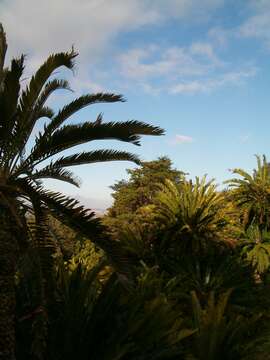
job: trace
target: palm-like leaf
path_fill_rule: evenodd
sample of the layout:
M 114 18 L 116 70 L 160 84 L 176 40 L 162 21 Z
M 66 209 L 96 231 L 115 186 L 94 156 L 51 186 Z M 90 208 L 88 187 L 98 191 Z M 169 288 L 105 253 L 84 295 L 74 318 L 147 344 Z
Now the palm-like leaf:
M 141 164 L 139 158 L 135 155 L 124 151 L 106 150 L 99 150 L 95 151 L 89 152 L 84 152 L 65 157 L 61 157 L 52 164 L 53 167 L 63 167 L 74 166 L 84 164 L 88 164 L 92 163 L 101 162 L 115 161 L 124 160 L 131 161 L 137 164 Z
M 2 24 L 0 24 L 0 90 L 2 86 L 2 80 L 3 82 L 5 72 L 4 69 L 5 57 L 7 49 L 6 35 L 5 34 Z
M 124 101 L 122 96 L 109 93 L 88 94 L 80 97 L 66 106 L 54 117 L 51 109 L 46 107 L 46 101 L 53 92 L 59 89 L 69 89 L 68 83 L 64 80 L 55 79 L 48 81 L 53 72 L 63 65 L 72 70 L 76 53 L 72 50 L 71 52 L 54 54 L 48 58 L 31 79 L 29 85 L 20 93 L 20 79 L 24 66 L 24 57 L 12 61 L 12 65 L 5 78 L 4 86 L 0 94 L 1 125 L 2 130 L 1 135 L 5 133 L 0 149 L 0 171 L 2 191 L 9 189 L 8 197 L 12 188 L 15 195 L 31 201 L 35 192 L 43 203 L 56 201 L 56 196 L 43 191 L 41 198 L 41 188 L 32 186 L 32 182 L 45 178 L 52 178 L 78 185 L 78 181 L 70 171 L 64 169 L 65 167 L 102 161 L 125 160 L 140 163 L 136 155 L 124 151 L 104 150 L 85 152 L 61 157 L 42 167 L 36 168 L 37 164 L 48 158 L 74 146 L 94 140 L 113 139 L 129 142 L 139 145 L 140 135 L 160 135 L 164 132 L 160 128 L 136 121 L 102 123 L 102 117 L 98 115 L 97 122 L 88 122 L 78 125 L 66 125 L 62 126 L 63 122 L 76 112 L 84 107 L 95 103 Z M 32 130 L 39 118 L 46 116 L 52 120 L 45 126 L 43 133 L 39 134 L 32 148 L 27 156 L 22 156 Z M 96 233 L 100 231 L 96 218 L 93 222 L 97 228 Z M 2 48 L 3 58 L 5 50 L 4 41 L 2 41 Z M 70 201 L 62 202 L 63 209 Z
M 207 182 L 205 177 L 200 181 L 198 177 L 193 185 L 192 181 L 185 182 L 179 186 L 168 180 L 165 185 L 161 185 L 161 190 L 156 199 L 157 212 L 163 221 L 167 230 L 171 234 L 167 236 L 171 243 L 174 238 L 178 242 L 180 247 L 186 246 L 193 252 L 204 248 L 209 239 L 216 241 L 220 240 L 224 241 L 223 231 L 227 224 L 221 211 L 223 202 L 223 194 L 218 192 L 215 185 L 212 181 Z
M 128 291 L 123 287 L 114 274 L 105 282 L 101 283 L 98 279 L 98 274 L 104 267 L 104 262 L 102 261 L 89 271 L 79 265 L 72 273 L 59 266 L 58 275 L 58 293 L 60 297 L 57 314 L 50 314 L 49 331 L 49 338 L 46 359 L 54 360 L 58 358 L 72 359 L 76 356 L 82 359 L 124 360 L 128 358 L 132 360 L 157 360 L 173 358 L 181 353 L 181 345 L 184 339 L 192 335 L 194 331 L 184 328 L 182 320 L 179 315 L 170 305 L 164 294 L 158 293 L 156 289 L 157 279 L 153 279 L 148 274 L 144 274 L 138 280 L 135 288 Z
M 104 103 L 123 102 L 124 98 L 120 95 L 109 93 L 98 93 L 96 94 L 90 94 L 84 95 L 74 100 L 70 103 L 68 105 L 64 106 L 46 127 L 44 132 L 46 136 L 50 134 L 60 126 L 75 113 L 85 107 L 94 104 L 100 103 Z
M 56 217 L 72 226 L 104 248 L 115 261 L 119 261 L 123 264 L 126 260 L 117 244 L 111 244 L 108 238 L 101 235 L 103 228 L 93 212 L 89 212 L 79 205 L 77 201 L 45 190 L 40 180 L 45 177 L 65 181 L 78 186 L 78 183 L 71 172 L 63 167 L 100 161 L 126 160 L 138 163 L 138 158 L 133 154 L 108 150 L 64 156 L 48 165 L 41 166 L 41 162 L 62 151 L 93 140 L 114 139 L 139 145 L 140 135 L 160 135 L 164 133 L 160 128 L 136 121 L 102 123 L 102 116 L 98 116 L 95 122 L 85 122 L 79 125 L 67 125 L 63 123 L 75 113 L 86 106 L 102 102 L 107 103 L 123 101 L 123 96 L 109 93 L 88 94 L 77 99 L 66 106 L 55 115 L 46 103 L 53 92 L 59 89 L 69 89 L 68 83 L 64 80 L 50 79 L 56 70 L 63 66 L 69 69 L 73 68 L 76 54 L 74 50 L 54 54 L 49 57 L 32 77 L 28 85 L 21 89 L 21 78 L 24 67 L 24 57 L 12 60 L 10 68 L 4 70 L 4 64 L 6 49 L 5 35 L 1 25 L 0 30 L 0 180 L 0 213 L 4 213 L 5 220 L 11 215 L 15 224 L 22 224 L 22 219 L 21 209 L 32 209 L 36 214 L 37 226 L 45 226 L 46 218 L 45 214 L 48 210 Z M 34 141 L 30 141 L 33 130 L 40 118 L 49 117 L 48 123 Z M 47 249 L 49 238 L 44 228 L 40 228 L 39 249 Z M 7 248 L 1 248 L 2 256 L 13 256 L 9 261 L 14 265 L 16 254 L 11 254 Z M 6 288 L 0 288 L 0 297 L 12 287 L 10 283 Z M 1 318 L 0 333 L 2 339 L 6 332 Z M 0 244 L 5 242 L 6 235 L 4 231 L 0 235 Z M 13 315 L 8 310 L 5 315 L 9 322 Z M 0 352 L 4 351 L 3 340 L 0 344 Z M 13 349 L 9 347 L 10 357 L 12 359 Z M 19 236 L 13 241 L 20 243 Z M 12 340 L 14 333 L 9 336 Z
M 31 174 L 31 179 L 35 180 L 47 178 L 55 179 L 57 180 L 64 181 L 78 187 L 80 186 L 80 182 L 78 178 L 76 178 L 72 172 L 65 169 L 63 169 L 59 167 L 55 167 L 51 165 L 44 168 L 39 171 L 34 172 L 32 176 Z
M 235 200 L 243 215 L 244 223 L 246 230 L 251 224 L 258 225 L 261 232 L 262 232 L 264 228 L 269 226 L 270 195 L 270 171 L 269 165 L 265 156 L 262 157 L 256 156 L 257 162 L 257 168 L 250 174 L 241 169 L 234 169 L 233 173 L 241 177 L 225 181 L 233 188 L 231 196 Z
M 206 306 L 202 306 L 195 292 L 191 292 L 194 323 L 194 327 L 198 329 L 194 336 L 193 350 L 196 358 L 213 360 L 217 359 L 232 360 L 237 359 L 256 358 L 257 353 L 264 353 L 265 356 L 268 351 L 269 346 L 262 327 L 258 331 L 258 326 L 261 321 L 261 315 L 259 314 L 247 317 L 233 313 L 229 307 L 229 301 L 232 293 L 232 289 L 228 289 L 225 293 L 221 293 L 218 298 L 214 292 L 210 293 Z M 249 337 L 252 333 L 252 339 Z
M 108 140 L 114 139 L 139 145 L 140 135 L 162 135 L 163 131 L 159 128 L 137 121 L 129 121 L 115 123 L 111 122 L 107 123 L 87 123 L 76 125 L 68 125 L 64 126 L 49 136 L 41 135 L 37 140 L 30 155 L 29 156 L 18 170 L 20 171 L 31 164 L 34 166 L 52 156 L 60 152 L 73 147 L 90 141 L 107 139 Z

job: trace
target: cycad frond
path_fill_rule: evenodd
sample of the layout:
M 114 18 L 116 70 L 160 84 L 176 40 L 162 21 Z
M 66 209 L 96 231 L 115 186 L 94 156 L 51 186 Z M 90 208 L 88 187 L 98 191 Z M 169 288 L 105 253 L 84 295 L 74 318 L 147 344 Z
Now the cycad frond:
M 36 110 L 35 119 L 37 120 L 43 117 L 52 118 L 54 114 L 53 110 L 49 107 L 45 106 L 41 108 L 37 111 Z
M 7 140 L 13 132 L 13 128 L 16 123 L 17 119 L 17 106 L 20 90 L 20 81 L 24 68 L 24 56 L 22 56 L 18 59 L 13 59 L 11 63 L 11 69 L 6 71 L 5 78 L 2 85 L 2 91 L 0 91 L 0 109 L 1 113 L 0 124 L 0 139 Z
M 23 167 L 28 164 L 35 164 L 36 162 L 40 162 L 62 151 L 81 144 L 96 140 L 108 140 L 113 139 L 132 143 L 136 145 L 140 145 L 140 141 L 141 135 L 161 135 L 165 132 L 160 128 L 141 122 L 133 120 L 133 121 L 120 122 L 96 123 L 87 123 L 76 125 L 67 125 L 57 130 L 50 136 L 40 136 L 37 140 L 31 154 L 22 166 Z
M 44 62 L 31 79 L 29 84 L 26 88 L 22 93 L 20 99 L 20 103 L 18 107 L 18 122 L 16 128 L 15 135 L 13 135 L 19 139 L 17 146 L 18 147 L 17 151 L 22 151 L 31 133 L 37 119 L 33 116 L 35 108 L 42 90 L 46 84 L 47 81 L 54 71 L 58 68 L 62 66 L 72 69 L 74 65 L 74 59 L 77 55 L 73 50 L 69 52 L 53 54 Z M 44 96 L 44 93 L 41 95 Z
M 2 79 L 3 68 L 4 70 L 5 57 L 7 49 L 6 35 L 3 28 L 2 24 L 0 22 L 0 87 L 1 89 L 1 85 L 3 78 Z
M 186 247 L 185 251 L 197 252 L 205 249 L 208 240 L 219 241 L 230 244 L 232 240 L 223 238 L 223 231 L 227 223 L 221 210 L 223 207 L 223 195 L 216 190 L 216 185 L 211 181 L 207 182 L 205 177 L 201 179 L 197 178 L 194 184 L 190 181 L 183 182 L 180 186 L 168 180 L 161 187 L 161 191 L 157 194 L 156 201 L 157 218 L 158 216 L 168 232 L 168 238 L 170 242 L 169 247 L 175 239 L 180 247 Z
M 43 107 L 50 96 L 54 91 L 62 89 L 63 90 L 69 90 L 71 91 L 68 81 L 61 79 L 54 79 L 48 82 L 47 82 L 39 96 L 36 102 L 35 108 L 34 111 L 38 111 L 41 107 Z
M 261 232 L 265 227 L 269 226 L 270 193 L 270 168 L 265 156 L 260 157 L 256 155 L 257 163 L 257 168 L 253 170 L 253 174 L 248 174 L 246 171 L 239 169 L 234 170 L 234 173 L 240 176 L 240 179 L 233 179 L 226 181 L 233 189 L 231 193 L 232 198 L 236 201 L 238 207 L 244 215 L 243 218 L 246 222 L 244 224 L 246 228 L 255 222 L 259 226 Z
M 45 128 L 45 135 L 50 134 L 65 122 L 69 118 L 75 113 L 87 106 L 94 104 L 101 103 L 123 102 L 124 100 L 123 96 L 110 93 L 99 93 L 95 94 L 90 94 L 84 95 L 74 100 L 67 105 L 62 108 L 54 118 Z
M 22 93 L 20 101 L 20 112 L 24 113 L 31 109 L 36 102 L 39 96 L 41 91 L 49 78 L 56 69 L 62 66 L 69 68 L 67 69 L 72 69 L 74 65 L 74 59 L 78 54 L 72 50 L 72 51 L 64 53 L 64 52 L 51 55 L 46 60 L 40 67 L 32 78 L 28 86 Z
M 117 161 L 131 161 L 139 165 L 140 163 L 139 158 L 135 155 L 124 151 L 108 150 L 98 150 L 90 152 L 84 152 L 60 158 L 53 163 L 53 166 L 58 167 L 62 167 L 73 166 L 77 165 L 94 163 L 98 162 Z
M 129 258 L 126 253 L 118 243 L 112 240 L 106 235 L 104 226 L 101 223 L 99 219 L 95 217 L 95 213 L 90 211 L 79 204 L 77 200 L 61 195 L 63 194 L 47 191 L 37 190 L 41 200 L 48 206 L 50 213 L 62 223 L 70 227 L 81 234 L 90 239 L 106 253 L 112 264 L 116 269 L 120 273 L 131 278 L 132 272 Z
M 50 165 L 40 170 L 33 173 L 34 174 L 29 177 L 34 180 L 35 180 L 47 178 L 55 179 L 69 183 L 78 187 L 80 186 L 80 180 L 76 177 L 74 175 L 71 171 L 57 167 L 52 166 L 54 165 Z

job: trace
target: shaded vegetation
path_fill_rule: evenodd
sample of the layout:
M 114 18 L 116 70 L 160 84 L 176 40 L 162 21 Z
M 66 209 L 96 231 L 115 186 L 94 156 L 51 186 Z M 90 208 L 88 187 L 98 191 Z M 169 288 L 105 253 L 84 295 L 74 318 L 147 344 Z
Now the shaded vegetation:
M 67 81 L 53 77 L 55 70 L 62 66 L 72 70 L 77 54 L 73 51 L 51 55 L 33 76 L 25 87 L 21 88 L 21 79 L 24 69 L 24 56 L 12 60 L 10 67 L 5 67 L 6 37 L 1 26 L 0 31 L 0 303 L 0 360 L 66 360 L 75 358 L 89 360 L 202 360 L 270 359 L 270 230 L 269 226 L 270 204 L 270 168 L 266 158 L 257 156 L 257 167 L 251 174 L 241 169 L 232 170 L 235 177 L 228 181 L 228 187 L 220 191 L 213 180 L 208 181 L 206 177 L 189 180 L 181 170 L 174 169 L 170 160 L 166 156 L 150 162 L 141 162 L 136 155 L 127 152 L 108 149 L 64 155 L 62 151 L 93 140 L 114 139 L 139 145 L 141 135 L 163 135 L 163 129 L 133 120 L 125 122 L 104 122 L 100 114 L 94 122 L 67 124 L 66 120 L 83 107 L 97 103 L 111 103 L 124 100 L 122 96 L 108 93 L 86 94 L 69 103 L 56 113 L 45 105 L 50 95 L 57 89 L 70 89 Z M 140 166 L 128 171 L 129 179 L 112 185 L 114 203 L 103 218 L 97 218 L 92 211 L 84 208 L 76 200 L 45 189 L 41 179 L 50 178 L 78 185 L 78 181 L 67 167 L 114 160 L 129 160 Z M 34 127 L 45 117 L 44 129 L 31 141 Z

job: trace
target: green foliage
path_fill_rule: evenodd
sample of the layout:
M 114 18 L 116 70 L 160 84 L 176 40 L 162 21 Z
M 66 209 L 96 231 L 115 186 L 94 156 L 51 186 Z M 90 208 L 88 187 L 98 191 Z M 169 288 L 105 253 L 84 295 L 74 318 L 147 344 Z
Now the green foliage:
M 143 162 L 140 167 L 132 170 L 127 170 L 129 177 L 128 181 L 121 180 L 112 186 L 114 202 L 113 206 L 107 210 L 108 212 L 104 219 L 104 223 L 108 225 L 113 233 L 117 234 L 123 230 L 127 224 L 139 223 L 142 227 L 155 227 L 154 220 L 152 217 L 151 205 L 156 194 L 159 190 L 160 183 L 164 183 L 165 179 L 170 179 L 178 183 L 182 182 L 184 178 L 184 173 L 172 168 L 172 162 L 166 157 L 162 157 L 154 161 Z
M 89 240 L 86 240 L 83 242 L 78 241 L 75 247 L 73 256 L 71 258 L 67 263 L 68 268 L 72 271 L 74 271 L 79 265 L 88 271 L 90 270 L 98 264 L 104 256 L 104 254 L 101 250 L 97 250 L 93 243 Z
M 265 339 L 262 331 L 258 330 L 258 326 L 261 322 L 261 317 L 259 313 L 248 318 L 229 310 L 229 300 L 232 292 L 232 288 L 227 291 L 217 296 L 212 291 L 209 295 L 206 305 L 202 307 L 198 298 L 195 292 L 191 292 L 194 325 L 198 330 L 194 336 L 194 354 L 197 359 L 207 359 L 211 360 L 218 359 L 225 359 L 227 360 L 252 358 L 256 358 L 257 353 L 264 348 L 264 357 L 269 350 L 269 345 Z M 253 341 L 250 338 L 250 333 L 254 336 Z M 253 334 L 257 331 L 257 338 Z M 260 344 L 260 349 L 257 348 L 258 344 Z
M 77 55 L 75 51 L 63 52 L 50 55 L 33 76 L 28 84 L 21 88 L 21 79 L 24 69 L 24 55 L 17 59 L 12 60 L 10 68 L 2 70 L 7 46 L 4 33 L 1 26 L 1 44 L 0 51 L 2 78 L 0 92 L 0 201 L 8 207 L 14 217 L 17 209 L 12 203 L 12 199 L 16 198 L 20 200 L 21 205 L 28 209 L 35 203 L 46 207 L 53 215 L 57 214 L 62 217 L 68 218 L 70 213 L 73 220 L 76 212 L 77 220 L 81 215 L 86 219 L 85 211 L 79 206 L 75 208 L 73 199 L 63 198 L 61 194 L 46 194 L 41 184 L 41 179 L 50 178 L 67 182 L 78 186 L 79 182 L 66 167 L 97 162 L 125 160 L 140 163 L 136 155 L 123 151 L 117 151 L 108 149 L 89 152 L 77 153 L 52 160 L 49 165 L 45 161 L 65 150 L 80 144 L 87 143 L 94 140 L 113 139 L 140 145 L 141 135 L 163 135 L 163 130 L 157 127 L 134 120 L 123 122 L 103 122 L 102 116 L 98 115 L 97 120 L 93 122 L 85 122 L 81 124 L 64 124 L 75 113 L 86 106 L 101 103 L 111 103 L 124 101 L 122 96 L 109 93 L 85 94 L 63 107 L 55 116 L 52 110 L 46 107 L 46 102 L 54 92 L 59 89 L 70 90 L 68 81 L 55 78 L 50 80 L 51 76 L 55 71 L 64 66 L 68 69 L 73 69 L 75 59 Z M 99 222 L 93 215 L 87 217 L 88 228 L 92 233 L 92 240 L 101 230 Z M 33 128 L 43 117 L 48 117 L 42 132 L 35 138 L 31 138 Z
M 168 248 L 172 246 L 176 249 L 179 247 L 179 251 L 183 254 L 191 253 L 195 254 L 200 252 L 207 248 L 209 244 L 222 241 L 224 243 L 231 243 L 230 239 L 226 239 L 223 231 L 227 227 L 227 222 L 223 212 L 221 211 L 224 198 L 222 193 L 217 192 L 216 187 L 213 183 L 213 181 L 207 182 L 205 176 L 202 180 L 196 179 L 195 183 L 188 181 L 183 182 L 180 186 L 168 180 L 161 186 L 161 190 L 158 194 L 156 200 L 156 211 L 164 228 L 162 232 L 164 233 L 163 246 Z
M 246 257 L 247 261 L 251 263 L 255 270 L 259 274 L 264 274 L 268 271 L 270 264 L 270 233 L 266 231 L 260 232 L 258 226 L 250 226 L 246 232 L 246 239 L 242 243 L 242 254 Z
M 269 228 L 270 202 L 270 176 L 269 165 L 265 155 L 261 158 L 256 155 L 257 163 L 257 168 L 253 170 L 253 174 L 250 174 L 241 169 L 234 169 L 233 173 L 241 177 L 239 178 L 235 178 L 226 182 L 233 188 L 232 196 L 238 206 L 242 211 L 243 221 L 246 229 L 251 225 L 258 225 L 260 232 Z
M 76 124 L 68 123 L 76 112 L 90 105 L 125 101 L 121 95 L 109 93 L 85 94 L 73 100 L 56 113 L 45 104 L 56 90 L 71 90 L 68 81 L 51 76 L 62 66 L 72 71 L 77 54 L 73 51 L 51 54 L 27 83 L 22 82 L 25 64 L 25 55 L 12 60 L 9 67 L 4 66 L 7 47 L 4 29 L 0 26 L 0 212 L 2 222 L 0 232 L 0 296 L 1 300 L 0 323 L 0 357 L 14 358 L 14 335 L 13 322 L 16 290 L 16 355 L 18 360 L 67 360 L 71 359 L 112 360 L 144 360 L 183 359 L 187 360 L 214 359 L 235 360 L 268 359 L 270 348 L 270 289 L 269 278 L 270 256 L 270 167 L 265 156 L 257 158 L 257 167 L 251 174 L 241 169 L 232 170 L 237 177 L 228 181 L 230 188 L 219 192 L 213 181 L 204 178 L 187 181 L 184 173 L 173 168 L 170 160 L 166 156 L 150 162 L 141 162 L 137 156 L 129 152 L 106 149 L 67 154 L 61 152 L 96 140 L 113 139 L 140 146 L 141 135 L 163 135 L 163 129 L 135 120 L 120 122 L 104 122 L 100 113 L 95 121 Z M 129 181 L 120 181 L 112 186 L 114 203 L 102 221 L 73 198 L 45 189 L 42 182 L 45 177 L 79 185 L 81 181 L 69 170 L 71 166 L 119 160 L 131 161 L 140 167 L 128 171 Z M 45 116 L 46 120 L 41 132 L 33 139 L 33 129 Z
M 82 264 L 71 271 L 67 271 L 64 266 L 58 265 L 57 280 L 58 303 L 53 312 L 49 313 L 48 344 L 44 354 L 45 358 L 50 360 L 59 359 L 72 359 L 76 357 L 83 359 L 125 360 L 130 359 L 138 360 L 159 359 L 174 359 L 175 355 L 180 355 L 183 350 L 182 344 L 185 339 L 192 335 L 194 331 L 185 328 L 182 319 L 170 304 L 164 293 L 161 292 L 160 280 L 154 270 L 145 268 L 143 273 L 138 277 L 134 288 L 125 288 L 116 274 L 112 274 L 105 282 L 100 280 L 98 275 L 105 265 L 101 261 L 88 271 Z M 32 355 L 24 349 L 22 352 L 18 352 L 18 360 L 31 359 Z M 25 319 L 19 324 L 21 328 L 23 321 L 33 321 L 33 319 Z M 24 326 L 25 331 L 31 329 Z M 27 346 L 23 342 L 20 346 Z
M 64 181 L 79 186 L 79 181 L 66 167 L 97 162 L 127 160 L 138 164 L 140 161 L 137 156 L 128 152 L 108 149 L 79 153 L 59 157 L 61 152 L 95 140 L 113 139 L 140 146 L 141 135 L 161 135 L 165 132 L 161 128 L 135 120 L 120 122 L 104 122 L 101 113 L 94 122 L 86 121 L 80 124 L 65 124 L 75 113 L 86 106 L 98 103 L 111 103 L 123 101 L 123 96 L 109 93 L 86 94 L 76 99 L 64 107 L 55 115 L 53 110 L 46 105 L 52 94 L 57 90 L 61 89 L 70 91 L 68 81 L 51 77 L 62 67 L 73 70 L 77 53 L 72 49 L 67 52 L 61 52 L 50 55 L 31 78 L 29 82 L 22 81 L 25 64 L 25 56 L 11 60 L 10 67 L 4 67 L 7 47 L 5 34 L 1 24 L 0 29 L 0 198 L 0 213 L 4 214 L 5 222 L 3 229 L 8 229 L 0 233 L 1 254 L 10 266 L 9 271 L 0 265 L 0 296 L 4 304 L 0 319 L 0 353 L 7 354 L 10 359 L 14 359 L 14 333 L 13 318 L 15 299 L 15 291 L 12 286 L 12 282 L 18 261 L 16 247 L 20 249 L 20 255 L 30 247 L 37 250 L 36 255 L 40 257 L 41 280 L 44 284 L 42 293 L 48 302 L 54 300 L 53 273 L 53 256 L 56 251 L 55 241 L 47 226 L 48 214 L 71 226 L 77 231 L 97 242 L 122 272 L 127 272 L 127 260 L 123 256 L 119 245 L 112 244 L 108 236 L 101 236 L 104 228 L 93 212 L 86 210 L 75 200 L 64 196 L 60 193 L 53 193 L 46 190 L 41 180 L 48 178 Z M 17 230 L 12 236 L 14 251 L 10 251 L 11 246 L 6 240 L 13 230 L 8 223 L 14 223 Z M 37 136 L 33 136 L 33 129 L 46 117 L 44 128 Z M 34 224 L 30 227 L 26 220 L 30 213 L 34 215 Z M 22 235 L 28 231 L 31 235 L 31 241 L 26 241 Z
M 257 270 L 260 274 L 263 273 L 268 270 L 268 269 L 270 265 L 270 244 L 261 244 L 261 243 L 255 245 L 252 250 L 250 250 L 247 254 L 247 260 L 251 262 L 251 263 Z

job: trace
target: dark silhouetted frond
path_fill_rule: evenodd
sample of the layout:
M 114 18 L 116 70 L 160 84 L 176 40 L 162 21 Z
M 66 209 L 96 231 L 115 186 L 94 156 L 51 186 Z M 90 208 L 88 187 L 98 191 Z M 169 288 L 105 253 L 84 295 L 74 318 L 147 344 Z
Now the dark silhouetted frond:
M 9 138 L 13 135 L 13 129 L 16 124 L 17 119 L 17 106 L 20 90 L 20 81 L 24 68 L 24 56 L 22 56 L 18 59 L 13 59 L 11 63 L 11 69 L 6 71 L 5 78 L 2 85 L 2 90 L 0 93 L 0 110 L 1 114 L 0 121 L 0 138 L 4 139 L 6 143 L 8 138 L 11 140 L 13 140 Z
M 85 107 L 93 104 L 102 103 L 123 102 L 124 100 L 123 96 L 110 93 L 98 93 L 96 94 L 90 94 L 84 95 L 72 101 L 72 102 L 65 106 L 59 112 L 52 120 L 45 129 L 45 133 L 47 134 L 51 133 L 64 123 L 64 121 L 71 117 L 72 115 Z
M 46 83 L 49 78 L 56 69 L 62 66 L 72 69 L 74 65 L 74 59 L 77 55 L 73 50 L 65 53 L 60 53 L 54 54 L 49 56 L 45 62 L 40 67 L 32 78 L 28 86 L 23 92 L 21 96 L 20 107 L 21 113 L 25 113 L 28 110 L 32 109 L 38 98 L 42 89 Z
M 78 187 L 80 186 L 80 180 L 76 177 L 74 175 L 71 171 L 57 167 L 52 166 L 54 165 L 49 165 L 41 170 L 37 171 L 32 175 L 30 177 L 31 179 L 36 180 L 40 179 L 49 178 L 67 182 Z
M 53 54 L 44 62 L 31 79 L 30 83 L 22 93 L 20 99 L 20 103 L 18 109 L 18 118 L 19 120 L 16 128 L 16 132 L 15 136 L 20 139 L 18 145 L 18 151 L 22 151 L 31 133 L 37 119 L 35 115 L 35 107 L 38 101 L 40 100 L 39 97 L 47 81 L 52 74 L 55 70 L 62 66 L 72 69 L 74 65 L 74 59 L 77 55 L 73 50 L 69 52 Z M 41 95 L 44 96 L 44 93 Z
M 0 22 L 0 86 L 1 88 L 2 77 L 2 75 L 1 77 L 4 67 L 5 57 L 7 49 L 6 35 L 3 28 L 2 24 Z
M 32 152 L 26 162 L 26 163 L 35 163 L 35 161 L 41 161 L 59 152 L 80 144 L 96 140 L 105 140 L 113 139 L 132 143 L 136 145 L 140 145 L 140 141 L 141 135 L 161 135 L 165 132 L 160 128 L 139 121 L 131 120 L 133 121 L 119 122 L 112 122 L 97 124 L 88 122 L 83 124 L 75 125 L 67 125 L 56 131 L 51 136 L 47 137 L 41 135 L 37 140 Z
M 62 89 L 63 90 L 69 90 L 71 91 L 68 81 L 64 80 L 54 79 L 48 82 L 47 82 L 38 99 L 37 99 L 34 111 L 36 111 L 45 105 L 45 104 L 49 97 L 54 91 Z
M 141 160 L 135 155 L 124 151 L 108 150 L 97 150 L 90 152 L 84 152 L 60 158 L 53 163 L 53 166 L 60 167 L 74 166 L 77 165 L 94 163 L 98 162 L 117 161 L 131 161 L 139 165 Z

